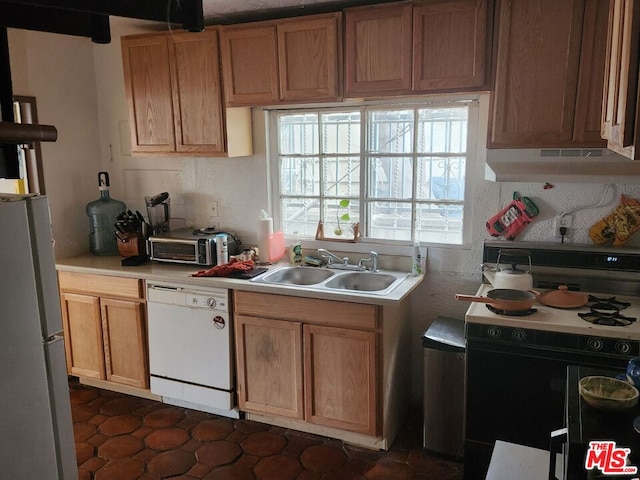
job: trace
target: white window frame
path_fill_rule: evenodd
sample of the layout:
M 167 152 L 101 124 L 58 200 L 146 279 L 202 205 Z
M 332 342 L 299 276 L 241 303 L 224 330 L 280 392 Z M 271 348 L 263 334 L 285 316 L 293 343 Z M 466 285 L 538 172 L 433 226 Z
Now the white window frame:
M 422 245 L 439 247 L 468 249 L 472 240 L 473 214 L 473 200 L 475 193 L 475 185 L 484 169 L 479 168 L 477 147 L 478 143 L 484 143 L 477 137 L 483 130 L 480 125 L 480 100 L 478 95 L 461 94 L 452 96 L 434 96 L 406 99 L 377 101 L 347 102 L 306 106 L 281 106 L 264 108 L 266 119 L 267 159 L 269 207 L 272 213 L 275 228 L 280 228 L 282 224 L 280 201 L 280 174 L 278 146 L 277 112 L 301 113 L 356 109 L 363 107 L 373 107 L 377 109 L 406 107 L 411 108 L 433 108 L 451 106 L 467 105 L 469 109 L 467 125 L 467 142 L 463 214 L 462 244 L 421 242 Z M 397 247 L 410 245 L 411 241 L 380 239 L 361 236 L 356 244 L 339 244 L 342 251 L 366 251 L 369 245 L 379 249 L 383 246 Z M 360 220 L 365 219 L 366 191 L 360 191 Z M 363 162 L 360 172 L 362 186 L 366 185 L 365 181 L 366 169 Z M 304 237 L 305 244 L 313 248 L 315 239 L 311 237 Z M 366 132 L 362 131 L 361 145 L 365 145 Z M 362 159 L 367 155 L 363 148 L 361 154 Z M 414 203 L 413 197 L 409 202 Z M 364 247 L 359 249 L 357 245 Z

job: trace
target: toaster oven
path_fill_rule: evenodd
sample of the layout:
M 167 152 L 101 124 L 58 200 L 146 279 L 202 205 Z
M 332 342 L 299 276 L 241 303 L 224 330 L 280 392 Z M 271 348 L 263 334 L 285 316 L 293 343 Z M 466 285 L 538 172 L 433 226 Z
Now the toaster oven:
M 235 234 L 223 231 L 199 230 L 185 228 L 173 230 L 159 235 L 152 235 L 148 240 L 148 255 L 151 260 L 162 262 L 186 264 L 202 266 L 212 266 L 222 262 L 218 262 L 216 244 L 220 239 L 217 235 L 223 233 L 227 235 L 227 248 L 229 256 L 240 254 L 240 243 Z

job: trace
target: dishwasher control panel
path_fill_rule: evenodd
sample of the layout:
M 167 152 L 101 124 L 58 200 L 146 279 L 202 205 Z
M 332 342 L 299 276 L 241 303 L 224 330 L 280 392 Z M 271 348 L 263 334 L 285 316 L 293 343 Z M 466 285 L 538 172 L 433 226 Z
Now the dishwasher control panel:
M 204 288 L 193 286 L 154 282 L 147 284 L 147 298 L 148 302 L 202 309 L 229 312 L 229 307 L 228 303 L 229 299 L 228 290 L 219 288 Z

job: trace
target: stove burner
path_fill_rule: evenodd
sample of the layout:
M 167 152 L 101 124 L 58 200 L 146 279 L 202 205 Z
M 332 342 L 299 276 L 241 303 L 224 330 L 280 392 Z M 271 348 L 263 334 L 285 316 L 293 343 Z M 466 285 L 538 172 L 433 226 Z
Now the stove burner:
M 489 304 L 486 304 L 487 309 L 494 313 L 499 315 L 514 316 L 526 316 L 531 315 L 537 312 L 538 309 L 532 308 L 525 310 L 521 310 L 513 311 L 509 310 L 499 309 Z
M 625 309 L 632 304 L 627 302 L 617 301 L 615 296 L 604 299 L 605 298 L 599 298 L 589 294 L 588 298 L 588 302 L 605 303 L 605 304 L 614 305 L 619 310 Z
M 603 313 L 592 310 L 591 312 L 581 313 L 577 313 L 581 318 L 593 324 L 611 326 L 627 326 L 636 321 L 636 318 L 630 317 L 625 317 L 616 311 L 612 313 Z

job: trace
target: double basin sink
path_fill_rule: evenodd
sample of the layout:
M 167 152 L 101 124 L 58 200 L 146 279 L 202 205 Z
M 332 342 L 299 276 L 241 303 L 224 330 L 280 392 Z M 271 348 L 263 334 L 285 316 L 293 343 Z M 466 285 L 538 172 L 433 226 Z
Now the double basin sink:
M 389 295 L 409 274 L 404 272 L 384 271 L 375 272 L 365 271 L 346 271 L 315 267 L 293 266 L 287 266 L 268 272 L 250 281 L 260 283 L 292 286 L 317 291 L 321 290 L 326 291 L 354 291 L 378 295 Z

